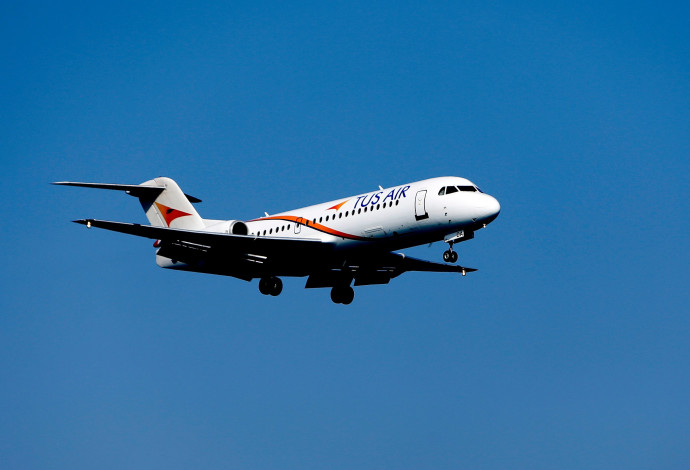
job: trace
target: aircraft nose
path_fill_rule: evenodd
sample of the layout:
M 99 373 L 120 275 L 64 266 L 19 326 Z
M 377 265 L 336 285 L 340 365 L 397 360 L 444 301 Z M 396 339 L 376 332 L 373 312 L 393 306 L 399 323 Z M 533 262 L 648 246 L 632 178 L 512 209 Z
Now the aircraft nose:
M 487 224 L 491 222 L 496 219 L 500 212 L 501 208 L 499 202 L 493 197 L 484 193 L 481 204 L 477 207 L 478 213 L 478 221 L 482 222 L 483 224 Z

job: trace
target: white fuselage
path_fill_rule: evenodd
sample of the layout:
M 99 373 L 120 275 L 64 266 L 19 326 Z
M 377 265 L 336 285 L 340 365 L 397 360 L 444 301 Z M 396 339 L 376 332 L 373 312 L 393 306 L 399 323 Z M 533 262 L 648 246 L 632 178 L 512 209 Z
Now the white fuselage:
M 246 222 L 250 236 L 317 239 L 335 244 L 340 248 L 345 249 L 365 245 L 384 245 L 390 249 L 399 249 L 442 239 L 446 235 L 462 230 L 477 230 L 490 222 L 499 214 L 500 206 L 495 198 L 482 192 L 469 180 L 457 177 L 439 177 L 384 189 L 276 214 Z M 445 188 L 456 188 L 449 194 L 441 194 Z

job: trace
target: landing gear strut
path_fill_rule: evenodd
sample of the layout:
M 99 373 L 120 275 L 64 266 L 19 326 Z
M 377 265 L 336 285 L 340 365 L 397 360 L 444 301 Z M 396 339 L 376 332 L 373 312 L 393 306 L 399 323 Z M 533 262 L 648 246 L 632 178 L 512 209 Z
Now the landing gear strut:
M 448 243 L 449 245 L 449 249 L 443 253 L 443 259 L 445 262 L 454 263 L 458 261 L 458 256 L 457 252 L 453 251 L 453 241 L 449 241 Z
M 337 286 L 332 288 L 331 293 L 331 298 L 334 303 L 338 304 L 338 303 L 346 305 L 350 304 L 354 298 L 354 291 L 352 287 L 348 286 Z
M 276 296 L 280 294 L 282 290 L 283 286 L 282 282 L 279 278 L 275 277 L 269 277 L 260 279 L 259 284 L 259 289 L 262 294 Z

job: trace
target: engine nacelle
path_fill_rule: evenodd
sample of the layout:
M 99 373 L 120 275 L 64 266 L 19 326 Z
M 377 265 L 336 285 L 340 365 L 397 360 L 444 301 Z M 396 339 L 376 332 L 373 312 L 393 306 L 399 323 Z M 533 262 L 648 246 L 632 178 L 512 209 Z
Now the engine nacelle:
M 245 222 L 237 220 L 230 220 L 228 221 L 224 221 L 210 225 L 206 227 L 206 231 L 219 233 L 224 233 L 236 235 L 248 235 L 249 233 L 248 227 Z
M 248 235 L 249 233 L 248 227 L 245 222 L 241 221 L 230 221 L 228 229 L 228 233 L 236 235 Z

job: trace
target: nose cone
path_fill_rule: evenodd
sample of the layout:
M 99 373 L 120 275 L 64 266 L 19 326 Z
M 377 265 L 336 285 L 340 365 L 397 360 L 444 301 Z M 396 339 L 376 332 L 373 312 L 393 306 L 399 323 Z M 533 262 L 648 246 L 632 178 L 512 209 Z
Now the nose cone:
M 499 215 L 500 211 L 500 205 L 498 201 L 493 197 L 487 194 L 483 194 L 482 201 L 477 207 L 477 221 L 484 224 L 487 224 L 493 221 Z

